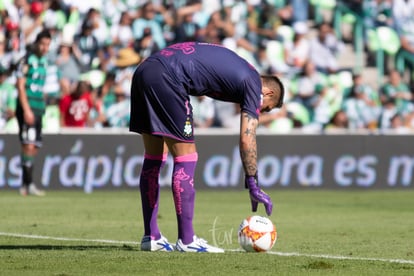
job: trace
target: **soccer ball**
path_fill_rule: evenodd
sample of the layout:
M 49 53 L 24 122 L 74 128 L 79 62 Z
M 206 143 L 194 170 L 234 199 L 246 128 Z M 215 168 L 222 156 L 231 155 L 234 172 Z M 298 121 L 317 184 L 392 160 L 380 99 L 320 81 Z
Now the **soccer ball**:
M 240 245 L 245 251 L 250 252 L 265 252 L 271 250 L 276 242 L 277 238 L 277 233 L 276 228 L 270 219 L 260 216 L 254 215 L 256 216 L 251 216 L 243 220 L 240 225 L 238 232 L 238 241 Z

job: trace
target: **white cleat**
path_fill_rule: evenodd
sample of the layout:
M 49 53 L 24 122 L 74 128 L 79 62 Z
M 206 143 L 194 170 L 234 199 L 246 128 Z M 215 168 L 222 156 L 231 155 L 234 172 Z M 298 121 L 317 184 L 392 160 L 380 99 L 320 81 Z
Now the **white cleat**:
M 21 188 L 20 186 L 19 192 L 21 196 L 27 196 L 28 194 L 28 188 L 26 186 L 22 186 Z
M 160 239 L 156 240 L 151 239 L 151 236 L 145 236 L 142 238 L 141 245 L 141 251 L 162 251 L 169 252 L 174 251 L 174 245 L 168 242 L 167 237 L 166 239 L 162 234 Z
M 40 196 L 45 196 L 46 193 L 42 190 L 38 189 L 35 185 L 35 183 L 34 185 L 33 183 L 29 185 L 28 189 L 28 193 L 29 195 Z
M 196 236 L 193 237 L 193 242 L 189 244 L 185 245 L 183 243 L 181 239 L 178 240 L 176 244 L 176 250 L 182 252 L 197 252 L 202 253 L 200 252 L 215 253 L 224 253 L 224 250 L 220 248 L 209 245 L 206 240 L 199 238 Z

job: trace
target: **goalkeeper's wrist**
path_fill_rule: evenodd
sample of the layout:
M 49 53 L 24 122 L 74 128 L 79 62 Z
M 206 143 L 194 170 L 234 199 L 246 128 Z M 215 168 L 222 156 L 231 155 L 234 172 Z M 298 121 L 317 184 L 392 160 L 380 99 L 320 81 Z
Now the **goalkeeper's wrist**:
M 260 186 L 258 184 L 258 178 L 257 173 L 256 171 L 255 175 L 247 175 L 246 173 L 245 178 L 245 187 L 246 189 L 250 189 L 252 187 L 249 184 L 253 181 L 256 186 Z

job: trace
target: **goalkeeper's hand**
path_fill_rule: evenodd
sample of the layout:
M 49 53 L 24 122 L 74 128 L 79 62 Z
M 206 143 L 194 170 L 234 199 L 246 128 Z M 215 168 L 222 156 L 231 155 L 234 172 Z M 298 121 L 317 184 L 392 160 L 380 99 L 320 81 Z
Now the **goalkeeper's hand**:
M 273 206 L 272 200 L 271 200 L 270 196 L 266 194 L 263 190 L 261 190 L 258 184 L 257 177 L 257 175 L 253 176 L 247 176 L 246 174 L 245 181 L 245 187 L 249 189 L 250 199 L 251 201 L 252 211 L 256 213 L 259 202 L 264 204 L 267 215 L 270 216 L 272 212 Z

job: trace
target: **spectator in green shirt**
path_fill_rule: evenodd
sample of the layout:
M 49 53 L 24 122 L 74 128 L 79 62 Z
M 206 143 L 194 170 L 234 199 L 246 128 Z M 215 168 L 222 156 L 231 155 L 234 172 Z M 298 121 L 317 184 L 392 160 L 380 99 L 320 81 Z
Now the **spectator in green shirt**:
M 382 103 L 391 101 L 395 103 L 397 111 L 397 113 L 404 115 L 410 112 L 414 109 L 413 100 L 413 96 L 407 83 L 404 82 L 400 74 L 397 70 L 392 70 L 389 74 L 389 79 L 382 87 L 380 93 L 380 98 Z
M 9 82 L 7 80 L 9 73 L 8 69 L 0 65 L 0 129 L 5 129 L 8 122 L 15 116 L 16 102 L 17 92 L 14 86 Z

